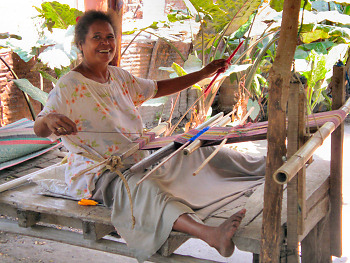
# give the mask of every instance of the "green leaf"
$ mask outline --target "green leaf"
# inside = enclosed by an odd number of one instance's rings
[[[283,11],[283,8],[284,0],[271,0],[270,3],[270,7],[279,12]],[[301,8],[305,8],[305,10],[307,10],[311,11],[311,5],[308,0],[302,0],[301,3]]]
[[[330,37],[330,36],[326,31],[322,30],[317,30],[317,29],[312,32],[302,33],[301,34],[301,38],[304,43],[309,43],[322,39],[326,39]]]
[[[172,67],[177,74],[179,76],[183,76],[187,74],[187,72],[178,64],[174,62],[171,67]]]
[[[249,98],[247,105],[247,111],[248,113],[250,109],[254,107],[253,111],[252,111],[249,116],[254,122],[255,120],[259,114],[260,112],[260,107],[259,103],[255,100],[254,101],[250,99]]]
[[[308,52],[306,51],[301,48],[297,48],[294,55],[294,59],[306,59],[308,56]]]
[[[173,73],[174,71],[175,70],[171,67],[160,67],[157,69],[162,70],[170,72],[168,73]]]
[[[327,41],[313,43],[305,44],[298,46],[297,49],[301,50],[309,51],[313,50],[317,52],[318,53],[327,54],[329,48],[335,45],[332,41],[325,40]]]
[[[281,12],[283,9],[284,0],[271,0],[270,3],[270,7],[277,11],[277,12]]]
[[[308,60],[310,61],[312,66],[310,71],[303,72],[302,75],[306,77],[308,86],[308,92],[307,90],[308,100],[308,104],[311,105],[311,112],[313,109],[319,101],[319,98],[322,90],[321,88],[325,78],[327,72],[326,63],[326,56],[322,54],[317,54],[315,51],[311,50]],[[308,109],[308,110],[310,114],[310,109]]]
[[[227,28],[226,35],[230,35],[234,32],[238,30],[245,22],[247,22],[251,14],[256,11],[261,3],[261,0],[238,0],[234,1],[230,0],[219,0],[215,1],[211,0],[189,0],[198,13],[202,13],[206,15],[206,21],[209,23],[208,28],[212,27],[217,32],[221,32],[226,26]]]
[[[26,93],[35,100],[39,101],[41,104],[45,106],[48,97],[48,93],[45,92],[34,86],[26,79],[15,79],[13,80],[12,80],[19,89]]]
[[[43,78],[47,79],[55,84],[57,83],[57,79],[48,73],[44,71],[40,70],[39,71],[39,72],[42,76]]]
[[[71,70],[69,66],[66,67],[56,68],[54,70],[57,76],[57,80],[58,79],[62,76],[66,74]]]
[[[345,7],[343,13],[343,14],[348,15],[350,15],[350,5],[349,5]]]
[[[172,65],[172,67],[177,75],[179,76],[183,76],[187,74],[188,74],[181,66],[174,62]],[[198,84],[194,84],[193,86],[192,84],[192,88],[198,89],[201,90],[201,88]]]
[[[199,58],[194,55],[190,54],[188,57],[188,58],[184,63],[184,70],[188,73],[194,72],[200,70],[202,67],[202,62]]]
[[[234,34],[234,38],[237,39],[243,38],[245,33],[248,31],[252,23],[252,21],[255,15],[255,11],[254,14],[250,15],[250,16],[247,22],[242,25]]]
[[[185,15],[182,11],[178,10],[173,10],[172,12],[167,15],[169,22],[173,22],[182,21],[188,19],[190,19],[190,16],[186,14]]]
[[[66,4],[62,4],[56,1],[52,1],[54,2],[45,2],[41,4],[42,9],[36,7],[36,10],[42,15],[39,15],[45,19],[45,21],[46,25],[51,32],[52,28],[56,28],[67,29],[69,25],[75,25],[76,23],[76,19],[77,17],[82,15],[84,13],[74,8],[70,8],[70,6]]]

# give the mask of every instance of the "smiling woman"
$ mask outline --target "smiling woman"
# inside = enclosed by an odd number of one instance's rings
[[[116,53],[115,29],[111,19],[107,14],[99,11],[87,11],[77,22],[75,34],[75,43],[82,54],[82,62],[74,69],[59,79],[54,89],[50,92],[47,103],[35,122],[34,129],[37,135],[54,139],[60,138],[69,152],[65,176],[69,195],[76,199],[92,199],[112,208],[112,222],[118,232],[126,241],[135,256],[142,262],[157,251],[166,240],[173,229],[200,238],[216,249],[222,256],[230,256],[235,248],[232,239],[245,213],[245,209],[238,211],[220,225],[214,227],[203,224],[192,209],[198,208],[198,204],[193,202],[193,197],[181,197],[163,186],[164,181],[152,179],[146,180],[141,184],[136,183],[144,176],[143,172],[133,173],[127,169],[147,156],[148,152],[138,150],[122,160],[123,168],[118,157],[139,139],[143,132],[143,125],[138,108],[144,102],[153,97],[166,96],[188,88],[197,82],[227,69],[229,63],[225,59],[213,61],[201,70],[177,78],[158,81],[136,77],[121,68],[109,65]],[[221,163],[226,159],[228,164],[240,163],[237,173],[251,175],[264,175],[265,158],[249,159],[232,150],[217,161]],[[207,173],[212,180],[224,181],[227,187],[227,176],[222,177],[216,167],[212,167],[216,171]],[[177,179],[162,178],[174,182],[183,182],[179,174],[168,172]],[[193,153],[193,159],[204,159],[203,153],[198,151],[198,156]],[[188,172],[186,165],[194,164],[190,161],[178,166]],[[207,195],[207,190],[202,191],[198,196]],[[112,167],[106,162],[117,163],[116,167]],[[229,187],[230,195],[233,188]],[[100,131],[91,133],[85,131]],[[209,200],[208,205],[214,201]],[[206,150],[212,152],[212,148]]]
[[[77,22],[75,37],[75,43],[83,55],[83,62],[77,66],[74,70],[89,78],[101,83],[106,83],[110,77],[110,73],[107,69],[108,63],[114,58],[116,51],[116,37],[115,39],[116,30],[113,26],[112,18],[98,12],[91,11],[86,13],[87,14],[80,19],[78,24]]]

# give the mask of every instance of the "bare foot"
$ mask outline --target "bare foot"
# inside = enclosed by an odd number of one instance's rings
[[[235,246],[232,240],[232,238],[236,232],[241,222],[245,215],[246,211],[247,210],[243,209],[233,215],[224,222],[220,226],[213,228],[213,232],[210,235],[210,240],[208,244],[215,248],[222,256],[227,257],[231,256],[234,252]]]

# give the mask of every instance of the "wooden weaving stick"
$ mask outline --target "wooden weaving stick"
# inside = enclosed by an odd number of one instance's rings
[[[216,148],[210,155],[197,169],[193,174],[193,176],[195,176],[203,169],[205,165],[209,163],[209,162],[219,151],[226,143],[228,139],[226,137]],[[250,115],[254,109],[254,107],[252,107],[242,119],[240,122],[240,125],[243,125],[245,121]]]
[[[177,149],[176,144],[172,142],[158,150],[145,158],[139,162],[133,165],[130,169],[130,171],[134,173],[143,171],[147,168],[161,159],[167,156],[173,152]],[[221,112],[212,117],[208,120],[204,122],[195,129],[202,129],[216,122],[223,117],[223,112]]]

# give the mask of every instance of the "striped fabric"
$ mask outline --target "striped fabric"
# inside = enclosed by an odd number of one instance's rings
[[[56,147],[61,143],[58,142],[52,142],[46,138],[41,138],[35,135],[33,128],[34,122],[25,118],[0,128],[0,170],[7,168],[35,157],[40,155]]]

